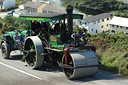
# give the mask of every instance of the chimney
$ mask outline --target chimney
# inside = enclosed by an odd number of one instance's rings
[[[71,35],[73,32],[73,7],[70,5],[68,5],[66,9],[67,13],[67,18],[68,26],[69,38],[71,41]]]

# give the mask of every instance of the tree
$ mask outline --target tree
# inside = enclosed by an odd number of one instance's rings
[[[29,27],[29,22],[24,20],[22,20],[16,17],[9,16],[5,16],[4,20],[7,24],[8,29],[9,27],[13,28],[12,27],[21,29],[25,29]]]
[[[62,0],[64,6],[67,5],[71,4],[74,8],[78,9],[78,10],[87,14],[93,15],[102,13],[107,12],[119,10],[124,10],[124,7],[126,10],[126,7],[123,6],[125,5],[121,2],[116,1],[118,0]]]

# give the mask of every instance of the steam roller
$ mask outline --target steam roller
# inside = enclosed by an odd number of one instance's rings
[[[51,17],[51,14],[48,16],[41,14],[31,14],[19,16],[23,19],[35,19],[36,16],[38,18],[36,18],[37,20],[40,16],[40,20],[51,20],[47,22],[55,21],[59,21],[59,25],[61,25],[63,29],[61,29],[61,32],[50,31],[50,28],[47,29],[49,29],[48,33],[47,33],[40,31],[39,31],[38,35],[34,36],[27,37],[25,41],[23,49],[24,55],[22,61],[26,62],[28,66],[29,67],[33,69],[39,68],[42,67],[43,64],[47,63],[51,63],[54,65],[59,65],[63,70],[63,71],[68,79],[71,79],[83,77],[93,76],[97,73],[98,69],[98,67],[100,64],[97,57],[95,53],[96,51],[96,50],[95,46],[88,46],[84,43],[82,42],[86,42],[84,40],[85,37],[80,36],[73,36],[75,37],[71,36],[75,33],[73,33],[73,19],[83,19],[83,15],[75,14],[73,14],[73,7],[70,5],[68,5],[66,9],[67,13],[68,14],[62,14],[52,15]],[[63,24],[65,24],[65,20],[66,18],[67,20],[67,27],[62,25]],[[68,34],[68,35],[66,39],[65,38],[67,32]],[[63,22],[64,22],[64,23],[60,23]],[[68,32],[65,31],[67,30]],[[78,41],[77,38],[77,37],[78,37]],[[49,25],[48,27],[50,27]],[[26,18],[27,17],[29,18]],[[81,44],[82,43],[84,44]]]

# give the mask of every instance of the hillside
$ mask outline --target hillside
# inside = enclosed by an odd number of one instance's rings
[[[128,75],[128,55],[124,55],[127,53],[128,49],[128,36],[127,36],[122,33],[118,33],[116,34],[102,34],[92,35],[88,38],[89,40],[89,44],[92,45],[96,46],[97,50],[97,52],[96,52],[98,56],[98,57],[101,61],[103,65],[102,67],[101,65],[101,69],[107,70],[110,71],[123,75]]]
[[[89,15],[94,15],[106,12],[116,11],[123,10],[127,9],[128,8],[124,6],[123,2],[120,2],[116,0],[62,0],[62,5],[65,6],[69,5],[70,3],[75,9],[79,9],[78,10]]]

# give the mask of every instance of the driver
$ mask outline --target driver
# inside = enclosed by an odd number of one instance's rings
[[[39,34],[38,33],[41,28],[41,24],[39,22],[36,21],[32,22],[31,26],[32,34],[33,35]]]
[[[60,24],[58,23],[56,23],[54,29],[55,33],[59,33],[60,31]]]
[[[14,36],[13,37],[15,43],[19,43],[20,41],[20,36],[19,36],[17,31],[16,31]]]
[[[21,45],[19,44],[23,45],[23,41],[21,40],[23,40],[22,36],[19,36],[17,31],[16,31],[14,36],[13,37],[15,44]]]

